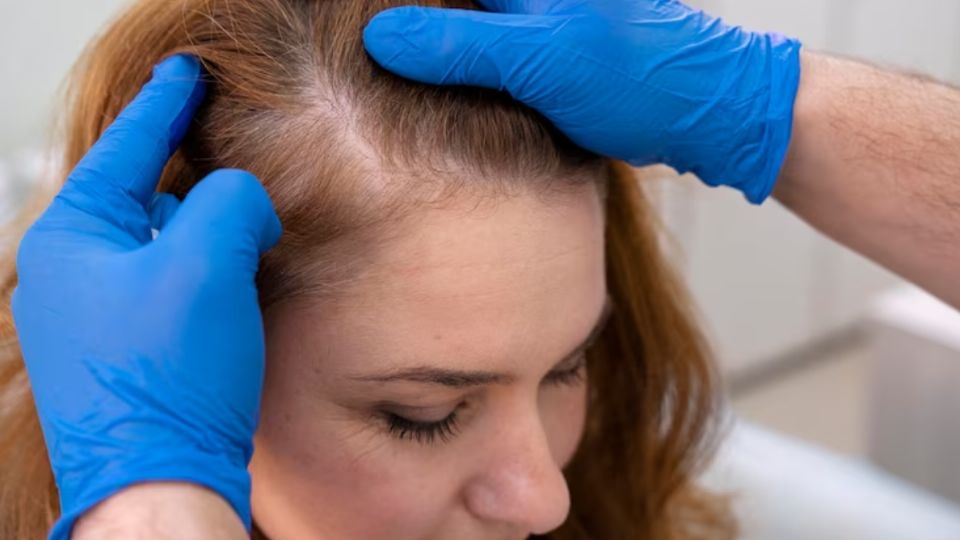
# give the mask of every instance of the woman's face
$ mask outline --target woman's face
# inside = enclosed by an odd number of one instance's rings
[[[555,529],[564,522],[571,503],[561,468],[571,459],[581,435],[586,411],[584,348],[609,313],[605,280],[603,208],[595,187],[591,184],[564,193],[524,194],[477,206],[475,200],[419,213],[406,230],[374,254],[358,276],[329,299],[277,306],[266,314],[268,361],[261,422],[252,465],[254,516],[265,533],[275,540],[302,539],[358,540],[517,539]]]

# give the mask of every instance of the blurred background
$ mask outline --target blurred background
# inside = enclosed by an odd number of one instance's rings
[[[905,498],[861,501],[860,508],[877,511],[875,504],[895,507],[912,516],[903,530],[915,532],[918,518],[931,528],[920,534],[889,535],[894,526],[884,526],[889,538],[960,538],[960,517],[953,521],[960,498],[960,431],[955,420],[960,414],[960,315],[894,276],[819,235],[773,201],[759,208],[749,207],[737,192],[705,188],[693,178],[667,178],[651,183],[670,234],[669,244],[695,295],[705,326],[718,354],[735,415],[742,420],[750,448],[792,448],[759,452],[747,465],[729,457],[713,476],[721,484],[754,487],[764,482],[797,485],[803,478],[771,478],[758,463],[795,463],[809,459],[851,483],[861,482],[868,494],[903,493]],[[830,51],[960,84],[960,0],[694,0],[689,3],[750,29],[775,30],[801,38],[808,49]],[[0,0],[0,69],[6,83],[0,86],[3,122],[0,126],[0,212],[8,216],[44,163],[41,151],[52,122],[51,112],[61,82],[80,51],[101,26],[129,0]],[[791,519],[767,509],[777,523],[791,525],[780,532],[746,532],[760,538],[866,538],[865,533],[788,534],[801,529],[797,505]],[[848,503],[857,493],[811,495],[823,505]],[[750,474],[739,471],[739,483],[723,476],[737,467],[750,467]],[[914,503],[936,510],[909,514]],[[743,443],[737,432],[731,445]],[[873,479],[863,485],[862,472]],[[755,455],[740,449],[737,456]]]

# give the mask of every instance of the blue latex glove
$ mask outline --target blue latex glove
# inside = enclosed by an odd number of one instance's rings
[[[186,130],[205,93],[197,60],[177,55],[156,66],[153,78],[74,170],[51,205],[25,235],[16,258],[19,282],[11,300],[16,326],[60,495],[63,515],[50,537],[66,540],[78,515],[132,483],[155,480],[184,481],[206,486],[223,496],[250,527],[248,463],[252,453],[252,437],[257,423],[264,364],[263,328],[254,279],[260,255],[278,241],[282,229],[267,193],[251,174],[233,170],[216,171],[197,185],[181,203],[171,195],[153,194],[162,169]],[[152,241],[151,227],[161,231]]]
[[[785,158],[791,135],[793,108],[800,77],[799,42],[773,34],[749,33],[672,0],[477,0],[488,9],[499,13],[415,7],[394,8],[378,14],[365,29],[365,44],[372,57],[390,71],[418,81],[437,84],[473,85],[503,90],[542,113],[575,142],[591,151],[639,165],[665,163],[682,172],[693,172],[710,185],[728,185],[740,190],[755,204],[769,196]]]

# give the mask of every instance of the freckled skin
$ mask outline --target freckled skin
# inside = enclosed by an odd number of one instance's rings
[[[315,538],[345,540],[517,539],[558,528],[569,511],[569,497],[561,470],[577,448],[586,412],[585,384],[553,384],[545,378],[589,333],[606,301],[602,205],[593,185],[561,193],[520,195],[476,207],[475,200],[418,213],[402,233],[376,254],[358,279],[333,298],[278,305],[266,313],[268,360],[262,415],[252,467],[254,517],[267,534],[278,540]],[[406,381],[382,382],[358,381],[356,377],[416,366],[489,371],[510,375],[510,382],[462,388]],[[453,434],[429,442],[397,438],[382,415],[385,403],[405,417],[434,423],[457,411]]]

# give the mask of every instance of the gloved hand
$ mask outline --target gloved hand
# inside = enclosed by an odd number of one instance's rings
[[[263,330],[254,278],[261,254],[278,242],[282,229],[267,193],[251,174],[234,170],[219,170],[200,182],[181,203],[171,195],[153,194],[161,171],[180,141],[205,93],[197,60],[175,55],[155,67],[153,78],[77,166],[54,201],[23,238],[17,257],[19,283],[11,299],[16,326],[61,498],[63,516],[54,528],[50,538],[67,539],[76,518],[94,505],[130,484],[154,480],[183,481],[206,486],[223,496],[250,527],[250,480],[247,470],[259,410],[264,358]],[[161,231],[153,241],[151,227]]]
[[[742,191],[754,204],[762,201],[770,194],[785,158],[791,134],[793,110],[799,79],[799,42],[773,34],[750,33],[671,0],[477,0],[488,9],[502,13],[414,7],[393,8],[380,13],[366,27],[364,39],[369,54],[385,68],[418,81],[437,84],[473,85],[503,90],[542,113],[577,144],[594,152],[638,165],[665,163],[682,172],[693,172],[710,185],[729,185]]]

